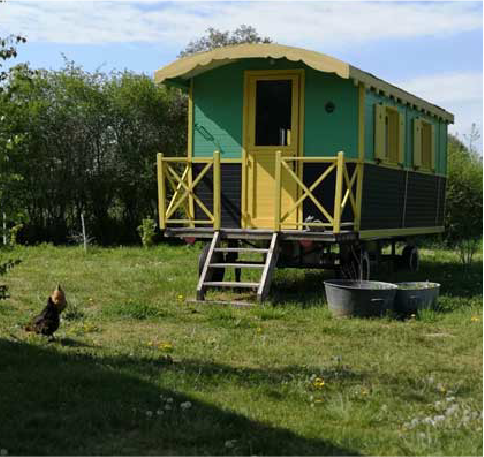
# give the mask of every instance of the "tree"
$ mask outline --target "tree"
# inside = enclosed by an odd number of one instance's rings
[[[185,57],[194,54],[194,53],[207,51],[226,46],[243,43],[270,43],[273,41],[268,37],[261,37],[257,32],[255,28],[250,26],[241,25],[231,33],[230,31],[221,32],[217,29],[213,28],[206,29],[206,35],[203,36],[195,41],[191,41],[186,47],[185,49],[180,52],[179,57]]]
[[[446,195],[446,208],[445,213],[446,235],[448,244],[459,249],[462,262],[466,264],[470,263],[473,255],[477,250],[482,237],[483,221],[482,215],[483,207],[483,166],[482,159],[477,152],[466,147],[456,136],[449,134],[448,139],[448,177]],[[473,134],[479,133],[474,128]]]

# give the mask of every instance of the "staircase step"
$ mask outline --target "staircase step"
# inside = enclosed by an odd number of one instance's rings
[[[247,253],[267,253],[269,250],[265,248],[216,248],[215,247],[214,252],[228,252]]]
[[[209,268],[242,268],[263,269],[265,265],[265,263],[264,262],[256,263],[255,262],[249,263],[238,262],[234,262],[232,263],[213,263],[209,264]]]
[[[241,283],[235,282],[206,282],[205,281],[204,286],[223,287],[231,287],[238,288],[236,287],[249,288],[257,288],[259,287],[259,283],[245,283],[239,282]]]

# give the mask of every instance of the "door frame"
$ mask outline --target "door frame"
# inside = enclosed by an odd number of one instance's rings
[[[244,71],[243,108],[243,116],[242,131],[243,135],[242,152],[242,187],[241,210],[241,226],[244,230],[249,228],[248,188],[248,151],[250,147],[250,127],[251,127],[249,107],[251,94],[250,87],[250,81],[252,77],[261,77],[261,79],[272,77],[280,77],[281,80],[286,76],[291,77],[298,76],[299,83],[298,92],[299,96],[298,105],[297,149],[297,156],[303,156],[304,148],[304,122],[305,82],[305,71],[302,69],[276,70],[248,70]],[[302,221],[302,205],[297,211],[296,222]],[[301,166],[297,166],[297,176],[302,180],[303,171]],[[295,198],[299,198],[300,190],[298,186]]]

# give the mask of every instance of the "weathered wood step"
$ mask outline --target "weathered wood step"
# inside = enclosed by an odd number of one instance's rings
[[[269,250],[265,248],[225,248],[221,247],[223,248],[216,248],[215,247],[214,252],[224,252],[229,253],[227,252],[247,253],[267,253]]]
[[[256,263],[255,262],[249,263],[237,262],[233,262],[231,263],[213,263],[209,264],[209,268],[248,268],[263,269],[265,265],[265,263],[264,262]]]
[[[239,282],[241,283],[235,282],[205,282],[204,284],[205,286],[220,287],[249,288],[257,288],[259,287],[259,283],[245,283]]]

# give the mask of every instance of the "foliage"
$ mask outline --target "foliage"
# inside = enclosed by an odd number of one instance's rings
[[[469,150],[457,137],[449,134],[448,161],[448,176],[446,196],[446,208],[445,217],[447,241],[452,246],[458,247],[461,257],[461,261],[465,264],[469,264],[479,245],[479,241],[482,237],[483,221],[482,217],[483,209],[483,169],[482,158],[474,151]]]
[[[247,43],[270,43],[273,41],[268,37],[261,37],[257,32],[255,28],[250,26],[242,25],[232,32],[227,31],[223,32],[213,27],[206,29],[206,35],[188,44],[185,49],[180,52],[179,57],[185,57],[198,52],[202,52],[212,50],[218,48],[236,44]]]
[[[187,99],[178,91],[155,85],[149,77],[128,72],[90,73],[65,58],[65,66],[59,71],[38,70],[34,75],[28,67],[19,68],[11,73],[9,83],[15,96],[1,100],[0,111],[14,113],[6,126],[0,128],[0,134],[24,135],[21,145],[21,153],[10,159],[9,165],[24,178],[8,184],[9,199],[15,198],[24,205],[29,221],[20,235],[31,243],[44,240],[52,240],[58,243],[66,242],[70,233],[79,231],[81,212],[85,213],[91,235],[101,244],[127,243],[136,241],[136,228],[143,215],[154,215],[156,208],[156,153],[161,152],[172,155],[186,154]]]
[[[170,246],[165,244],[151,248],[93,248],[86,256],[80,247],[17,247],[14,254],[24,261],[3,278],[10,287],[12,297],[0,306],[0,340],[2,425],[0,429],[0,448],[12,455],[112,455],[482,455],[482,255],[464,272],[453,250],[421,250],[421,272],[384,272],[392,282],[432,280],[441,283],[439,312],[419,313],[413,320],[369,319],[331,319],[325,302],[323,280],[329,277],[319,272],[276,270],[273,296],[280,306],[231,307],[191,304],[176,300],[177,295],[195,296],[199,246]],[[70,305],[53,344],[24,332],[20,325],[41,309],[56,282],[63,284]],[[221,292],[213,292],[212,298],[224,296]]]
[[[137,230],[140,236],[144,247],[150,247],[154,245],[155,229],[156,225],[152,218],[144,218],[141,225],[137,226]]]

